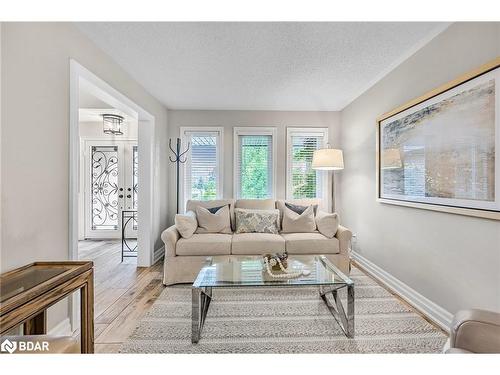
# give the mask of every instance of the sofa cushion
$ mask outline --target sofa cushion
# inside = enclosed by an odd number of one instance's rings
[[[283,252],[285,249],[285,241],[283,237],[277,234],[263,233],[242,233],[238,234],[234,234],[232,239],[231,252],[232,254],[243,255],[252,255],[256,254],[261,255],[268,253]]]
[[[230,234],[232,233],[230,219],[229,206],[227,205],[219,209],[216,213],[212,213],[206,208],[200,206],[196,207],[196,215],[198,223],[198,228],[196,232],[200,234],[211,233],[219,233]]]
[[[235,201],[235,208],[248,209],[271,210],[276,208],[275,205],[275,201],[272,199],[240,199]]]
[[[336,254],[340,252],[339,247],[339,242],[337,238],[328,238],[318,232],[314,232],[312,233],[282,233],[281,235],[284,239],[287,252],[291,254]]]
[[[210,233],[211,234],[195,234],[188,239],[184,238],[179,239],[176,245],[176,255],[229,255],[231,251],[231,243],[232,235],[228,234],[222,234],[218,233],[214,234]]]
[[[235,233],[267,233],[278,234],[279,230],[279,210],[275,209],[269,210],[263,210],[247,209],[235,208],[236,228]]]
[[[229,205],[230,216],[231,224],[232,229],[234,229],[234,205],[235,201],[232,199],[221,199],[219,200],[209,200],[205,201],[199,200],[188,200],[186,204],[186,211],[190,210],[196,212],[196,207],[200,207],[209,208],[219,207]]]

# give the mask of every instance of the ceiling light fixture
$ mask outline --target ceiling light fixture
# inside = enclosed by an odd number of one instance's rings
[[[119,135],[123,135],[123,133],[121,127],[123,123],[124,119],[124,117],[119,115],[113,114],[104,114],[102,115],[103,119],[103,132],[106,134]]]

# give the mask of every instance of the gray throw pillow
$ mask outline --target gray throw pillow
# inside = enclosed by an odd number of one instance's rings
[[[278,234],[279,230],[279,209],[267,210],[262,210],[244,209],[236,208],[235,213],[236,229],[235,233],[269,233]]]
[[[300,215],[310,206],[305,206],[293,204],[286,202],[285,201],[285,206],[291,210],[295,212]],[[315,216],[317,212],[318,205],[312,205]]]
[[[218,210],[227,205],[223,205],[223,206],[208,208],[207,209],[210,213],[214,214],[217,213]]]

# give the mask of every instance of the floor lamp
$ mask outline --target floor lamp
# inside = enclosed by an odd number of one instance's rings
[[[332,195],[331,200],[332,212],[335,212],[335,198],[334,175],[334,171],[344,169],[343,154],[342,150],[338,149],[333,149],[328,147],[328,148],[315,150],[313,154],[312,169],[319,170],[332,171]]]

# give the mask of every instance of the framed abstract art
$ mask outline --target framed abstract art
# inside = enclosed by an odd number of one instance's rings
[[[438,88],[380,117],[377,121],[377,200],[386,203],[500,220],[500,58],[497,59]]]

